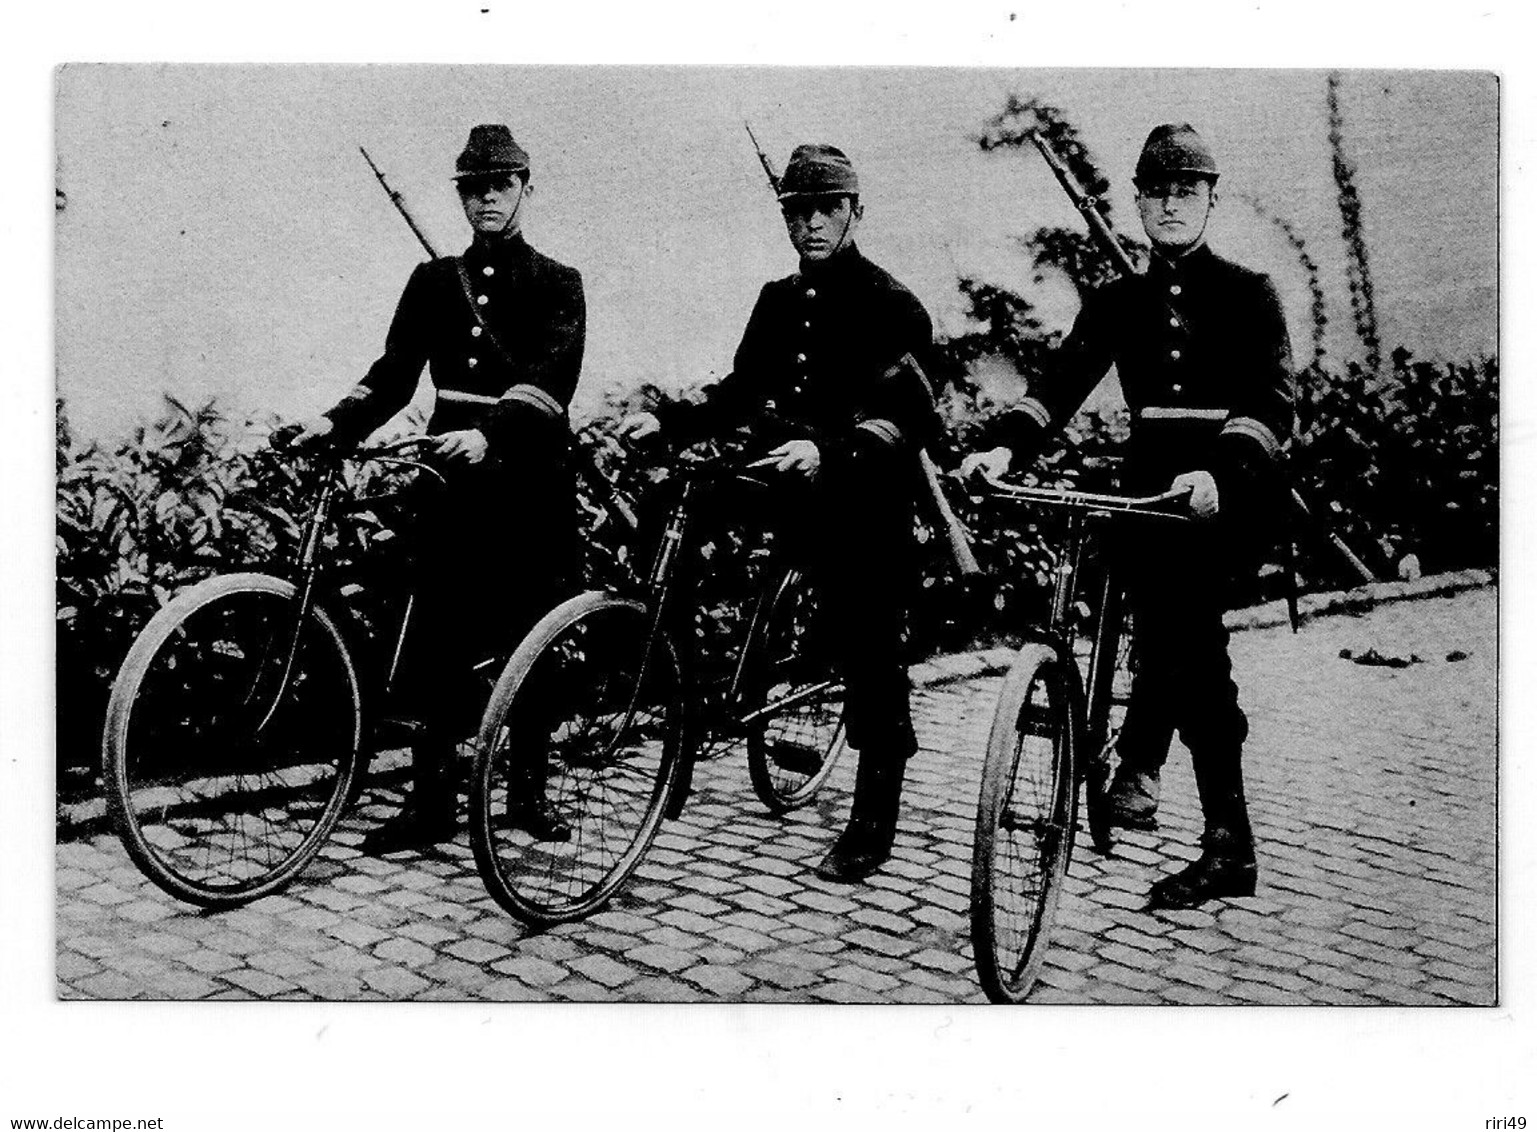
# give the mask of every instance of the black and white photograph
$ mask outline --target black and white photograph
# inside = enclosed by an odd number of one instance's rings
[[[746,1078],[730,1053],[767,1043],[766,1081],[814,1068],[757,1113],[834,1113],[1030,1115],[1026,1077],[1098,1048],[1100,1082],[1053,1123],[1104,1111],[1222,1128],[1405,1112],[1438,1127],[1524,1127],[1517,1050],[1460,1043],[1529,1000],[1520,881],[1533,864],[1513,783],[1520,566],[1511,457],[1532,434],[1500,371],[1511,346],[1512,75],[1473,56],[1141,54],[915,53],[892,22],[886,54],[368,52],[59,53],[48,72],[47,372],[18,374],[26,459],[54,453],[28,521],[47,532],[47,578],[7,619],[47,682],[4,752],[39,837],[6,866],[9,932],[40,957],[6,975],[49,1049],[70,1032],[146,1045],[107,1071],[125,1111],[28,1086],[31,1127],[186,1127],[194,1109],[151,1104],[155,1045],[216,1032],[298,1062],[324,1127],[414,1127],[439,1115],[518,1109],[439,1090],[458,1041],[482,1067],[511,1039],[510,1101],[564,1041],[592,1041],[591,1073],[640,1080],[674,1035],[705,1053],[687,1113]],[[1329,1050],[1415,1040],[1443,1033],[1462,1072],[1416,1080],[1382,1109]],[[373,1048],[401,1058],[399,1105],[374,1091],[352,1109],[313,1079],[328,1055],[382,1072]],[[1018,1042],[1021,1064],[990,1087],[963,1067]],[[1026,36],[1032,13],[999,9],[991,36]],[[451,18],[506,34],[508,14],[484,7]],[[219,1063],[203,1036],[184,1048],[189,1068]],[[591,1112],[619,1112],[619,1087],[593,1089]]]
[[[65,998],[1270,1005],[1489,1005],[1496,1002],[1495,697],[1498,557],[1497,78],[1464,72],[79,66],[58,73],[58,992]]]

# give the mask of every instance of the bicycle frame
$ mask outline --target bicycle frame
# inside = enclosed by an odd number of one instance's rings
[[[254,732],[259,735],[271,721],[288,688],[296,662],[303,628],[314,607],[322,573],[324,536],[330,527],[337,496],[344,490],[343,469],[347,463],[381,462],[410,467],[431,476],[439,485],[447,486],[442,474],[426,463],[399,455],[401,451],[413,448],[422,442],[413,437],[372,448],[341,454],[326,460],[320,487],[301,536],[300,550],[295,563],[296,611],[285,636],[286,644],[276,686],[271,690]],[[417,595],[412,591],[408,595],[381,690],[387,696],[396,677]],[[353,506],[366,505],[370,499],[356,499]]]
[[[689,543],[698,495],[705,488],[730,483],[761,489],[767,486],[764,480],[752,474],[752,465],[743,466],[721,458],[688,464],[678,499],[667,512],[658,546],[644,582],[644,602],[651,616],[637,688],[643,686],[660,638],[671,631],[678,655],[684,694],[692,704],[698,701],[695,646],[690,626],[674,624],[674,590],[681,557]],[[830,683],[819,684],[761,706],[744,716],[735,712],[743,700],[753,658],[752,643],[760,638],[774,595],[766,588],[758,597],[738,649],[730,680],[721,701],[720,718],[705,720],[707,732],[725,726],[740,730],[764,717],[794,707],[825,692]],[[628,709],[632,716],[639,705],[633,702]]]
[[[992,478],[986,479],[995,499],[1029,506],[1067,510],[1067,531],[1060,541],[1062,551],[1053,574],[1053,589],[1050,616],[1040,632],[1066,656],[1072,656],[1072,620],[1084,557],[1092,526],[1123,516],[1188,521],[1184,510],[1189,491],[1171,491],[1149,496],[1134,497],[1007,484]],[[1098,594],[1082,703],[1081,735],[1101,743],[1110,705],[1110,684],[1114,677],[1124,595],[1113,568],[1107,566]]]

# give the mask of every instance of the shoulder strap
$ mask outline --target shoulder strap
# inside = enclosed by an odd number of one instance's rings
[[[485,335],[504,362],[511,368],[515,365],[508,351],[484,317],[474,293],[474,286],[462,256],[454,256],[453,259],[462,291],[473,316]]]

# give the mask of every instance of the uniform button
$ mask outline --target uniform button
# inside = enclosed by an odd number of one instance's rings
[[[1181,285],[1175,284],[1170,286],[1169,291],[1171,295],[1177,296],[1182,293]]]
[[[1172,391],[1176,394],[1182,393],[1182,385],[1178,383],[1174,383],[1172,387]]]
[[[793,391],[797,394],[801,394],[803,391],[803,386],[799,385],[793,386]]]
[[[1170,358],[1173,360],[1179,360],[1181,356],[1181,350],[1175,349],[1170,351]]]
[[[1179,328],[1180,323],[1177,317],[1171,317],[1169,320],[1169,324],[1171,328]]]
[[[467,363],[468,367],[474,369],[478,364],[478,360],[475,356],[468,357]]]
[[[804,364],[807,360],[807,356],[803,353],[798,353],[796,356],[796,362]]]
[[[807,288],[805,294],[806,298],[811,299],[816,297],[817,293],[815,288]]]
[[[488,301],[488,297],[485,295],[479,295],[476,299],[477,304],[482,305],[486,305]]]
[[[805,321],[803,324],[804,328],[810,329],[812,325],[810,321]]]
[[[483,267],[482,271],[484,276],[489,277],[493,276],[495,272],[493,267],[489,265]]]
[[[476,325],[471,328],[470,332],[473,337],[480,337],[482,333],[482,326]]]

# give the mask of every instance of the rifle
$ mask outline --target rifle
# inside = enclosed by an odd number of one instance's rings
[[[579,443],[570,446],[577,457],[574,462],[578,472],[597,492],[601,503],[615,521],[632,531],[638,527],[638,520],[632,508],[616,487],[601,473],[591,452]],[[360,152],[388,197],[430,258],[435,261],[441,257],[413,217],[401,193],[391,187],[386,178],[364,147],[359,146]],[[436,397],[443,401],[491,406],[498,402],[498,398],[449,390],[437,390]]]
[[[926,450],[919,448],[918,461],[926,496],[933,511],[933,517],[944,538],[956,568],[963,579],[981,576],[982,571],[971,548],[969,533],[954,512],[943,492],[936,467]],[[780,179],[767,155],[760,145],[749,123],[744,121],[744,126],[771,188],[777,199],[780,189]]]
[[[427,253],[430,259],[440,258],[429,240],[415,221],[405,203],[403,196],[397,191],[391,188],[384,175],[363,146],[359,146],[360,152],[389,198]]]
[[[1084,218],[1091,234],[1123,277],[1136,274],[1135,266],[1098,207],[1098,199],[1084,190],[1065,163],[1039,130],[1031,130],[1028,136],[1039,151],[1072,203]],[[1320,530],[1363,582],[1371,583],[1377,580],[1374,574],[1335,532],[1320,523],[1295,486],[1289,488],[1290,498],[1294,508],[1304,519]]]

